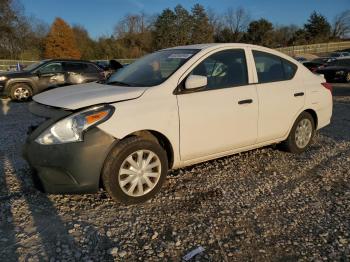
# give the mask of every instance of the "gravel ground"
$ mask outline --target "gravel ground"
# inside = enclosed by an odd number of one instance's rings
[[[279,151],[272,146],[208,162],[171,172],[163,189],[158,196],[145,204],[134,206],[125,206],[114,203],[103,191],[93,195],[45,195],[33,189],[29,176],[30,171],[20,155],[20,149],[25,137],[26,127],[36,121],[28,112],[25,104],[0,101],[0,162],[0,261],[102,261],[125,260],[178,261],[191,250],[201,246],[205,250],[191,260],[196,261],[259,261],[263,260],[286,261],[334,260],[350,261],[350,96],[335,97],[333,123],[318,133],[313,144],[308,151],[301,155],[294,155]]]

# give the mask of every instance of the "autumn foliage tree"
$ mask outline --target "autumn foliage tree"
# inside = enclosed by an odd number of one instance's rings
[[[73,31],[69,25],[61,18],[56,18],[52,25],[49,33],[45,41],[45,52],[44,54],[45,58],[72,58],[79,59],[81,56],[79,49],[77,48],[75,36]]]

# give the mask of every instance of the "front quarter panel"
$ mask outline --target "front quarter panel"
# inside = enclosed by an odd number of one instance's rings
[[[169,90],[163,86],[165,84],[150,88],[140,97],[136,99],[120,102],[112,105],[116,108],[112,117],[107,121],[99,125],[100,129],[118,139],[122,139],[135,132],[145,130],[156,131],[164,135],[171,143],[174,153],[174,168],[179,161],[179,149],[178,145],[179,137],[179,122],[176,96],[172,94],[169,94]],[[170,83],[166,80],[167,85]]]

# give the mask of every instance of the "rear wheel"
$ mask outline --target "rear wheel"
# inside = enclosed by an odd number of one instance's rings
[[[286,150],[293,153],[301,153],[305,151],[312,141],[315,131],[315,123],[313,117],[307,112],[303,112],[297,119],[294,124],[288,137],[282,144],[282,147]]]
[[[133,204],[146,201],[160,191],[162,185],[165,181],[168,169],[168,163],[166,151],[157,143],[152,141],[143,139],[138,137],[130,137],[119,142],[112,150],[106,160],[102,174],[102,179],[106,190],[113,199],[124,204]]]
[[[12,100],[22,101],[26,101],[32,97],[33,93],[32,89],[31,88],[28,84],[23,83],[19,83],[13,85],[10,90],[10,96]]]

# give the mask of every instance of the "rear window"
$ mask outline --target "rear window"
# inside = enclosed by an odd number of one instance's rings
[[[253,55],[256,67],[258,78],[259,83],[263,83],[289,80],[293,78],[297,70],[297,66],[291,62],[288,61],[278,56],[274,55],[264,52],[253,50]]]

